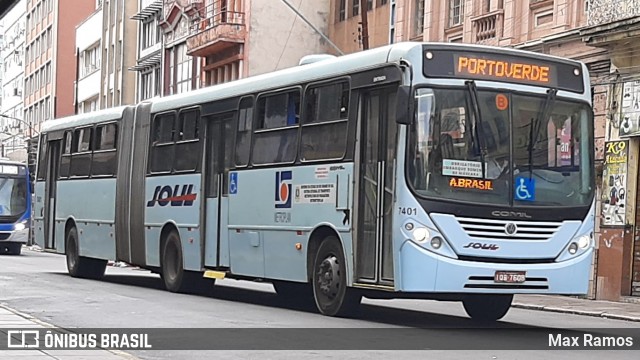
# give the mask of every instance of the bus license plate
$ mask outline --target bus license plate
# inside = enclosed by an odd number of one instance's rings
[[[494,278],[494,283],[524,283],[526,278],[526,271],[496,271]]]

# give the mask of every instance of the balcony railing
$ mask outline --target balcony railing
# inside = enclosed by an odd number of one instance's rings
[[[588,26],[594,26],[601,25],[638,16],[640,16],[640,0],[588,0]]]
[[[188,51],[190,55],[200,56],[199,53],[205,49],[213,50],[216,46],[225,47],[224,43],[235,43],[244,42],[245,32],[245,15],[241,8],[233,8],[228,6],[231,4],[236,4],[240,5],[240,1],[217,0],[204,6],[199,9],[201,17],[200,20],[193,22],[190,31],[190,35],[187,41]]]
[[[225,0],[218,0],[209,4],[202,8],[201,13],[205,15],[201,20],[193,23],[190,34],[194,35],[203,31],[222,25],[237,25],[244,26],[245,22],[245,15],[243,12],[230,9],[226,7],[227,1]]]
[[[482,43],[498,39],[502,37],[503,25],[503,9],[472,18],[473,29],[475,42],[480,42]]]

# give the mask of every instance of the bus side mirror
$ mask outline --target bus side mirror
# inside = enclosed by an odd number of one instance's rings
[[[413,118],[411,88],[410,86],[402,85],[397,89],[396,102],[396,121],[398,124],[411,125],[413,122]]]

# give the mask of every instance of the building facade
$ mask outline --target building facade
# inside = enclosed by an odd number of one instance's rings
[[[163,0],[140,0],[138,12],[131,19],[138,21],[136,61],[134,66],[128,69],[136,72],[136,77],[137,101],[141,101],[152,97],[161,95],[162,84],[161,67],[163,40],[163,33],[162,29],[159,25],[162,19],[163,11]]]
[[[283,2],[251,0],[140,0],[138,12],[131,18],[138,20],[138,47],[136,64],[129,69],[137,71],[138,101],[151,97],[175,94],[297,65],[300,59],[305,55],[328,52],[326,42],[322,37],[328,30],[329,0],[306,2],[292,5],[301,15],[297,15]],[[162,31],[157,32],[157,24]]]
[[[603,190],[601,195],[602,203],[600,214],[601,222],[600,257],[606,265],[598,269],[599,288],[611,299],[628,296],[640,297],[640,211],[640,192],[638,179],[640,147],[640,49],[637,44],[640,39],[640,0],[591,0],[587,25],[580,31],[585,43],[608,52],[611,62],[611,72],[603,85],[609,88],[609,96],[606,111],[607,122],[605,131],[607,135],[606,160],[604,166],[600,169]],[[618,159],[619,163],[615,165],[613,159]]]
[[[365,49],[365,47],[373,48],[389,44],[395,40],[394,26],[391,17],[391,9],[395,8],[397,0],[366,0],[367,11],[363,12],[361,9],[361,0],[332,0],[330,6],[330,25],[328,33],[330,38],[336,45],[339,49],[345,53],[351,53]],[[367,31],[365,32],[363,27],[364,17],[366,17]]]
[[[76,27],[75,36],[76,51],[78,64],[76,86],[75,99],[76,113],[85,113],[99,109],[102,98],[101,93],[102,83],[102,55],[103,13],[103,8],[99,4],[94,13]]]
[[[30,138],[40,129],[42,122],[51,119],[75,114],[74,93],[74,82],[76,78],[76,60],[75,41],[70,40],[75,38],[75,27],[95,10],[95,1],[35,0],[27,0],[25,54],[23,102],[24,112],[23,118],[28,125],[25,131]]]
[[[134,103],[136,99],[136,73],[128,69],[136,64],[137,37],[138,23],[130,18],[137,13],[138,5],[137,1],[119,0],[96,0],[101,3],[103,16],[102,23],[101,88],[101,98],[99,108],[104,109]]]
[[[1,20],[2,36],[2,44],[0,48],[0,76],[2,87],[0,113],[7,118],[0,118],[0,124],[2,143],[2,151],[1,156],[16,160],[26,160],[26,144],[20,130],[25,127],[20,121],[23,116],[22,97],[23,87],[25,28],[26,0],[21,0]]]

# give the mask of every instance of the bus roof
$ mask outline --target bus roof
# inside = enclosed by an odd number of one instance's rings
[[[10,159],[0,158],[0,165],[14,165],[23,166],[27,166],[27,164],[23,162],[8,160]]]
[[[151,103],[151,113],[155,113],[243,95],[271,89],[275,89],[294,85],[303,82],[309,82],[325,78],[335,77],[352,72],[377,66],[386,63],[396,63],[416,52],[421,53],[423,46],[441,46],[445,45],[453,50],[467,51],[498,50],[510,55],[518,56],[535,54],[536,57],[552,61],[561,61],[582,64],[581,62],[551,55],[530,52],[523,50],[483,45],[446,43],[412,42],[402,42],[320,61],[263,74],[179,94],[145,100],[145,102]],[[122,106],[43,122],[43,133],[117,119],[122,117],[123,113],[127,106]]]
[[[45,121],[42,126],[42,133],[43,133],[91,124],[101,122],[118,119],[122,117],[124,110],[129,106],[119,106],[121,107],[110,108],[98,111],[86,113]]]
[[[175,95],[159,98],[152,100],[151,112],[155,113],[217,100],[253,93],[257,91],[280,88],[324,78],[337,77],[343,74],[372,67],[386,63],[395,63],[415,52],[422,53],[422,46],[441,46],[445,44],[453,50],[468,51],[497,50],[513,56],[534,54],[539,58],[554,61],[572,62],[579,66],[580,62],[559,57],[516,49],[483,45],[465,44],[416,42],[404,42],[350,54],[255,76]]]

